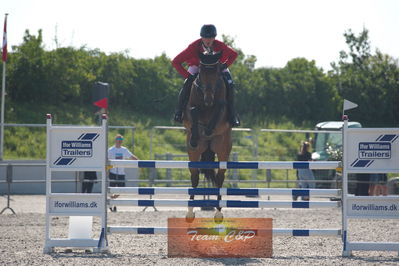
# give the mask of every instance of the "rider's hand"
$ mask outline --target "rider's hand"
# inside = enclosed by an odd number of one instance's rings
[[[196,76],[197,75],[194,75],[190,74],[187,79],[187,80],[191,82],[195,80]]]

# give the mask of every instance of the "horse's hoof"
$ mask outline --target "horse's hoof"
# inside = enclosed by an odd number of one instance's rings
[[[188,223],[192,223],[194,221],[195,217],[195,213],[194,212],[192,213],[187,213],[186,217],[185,218],[186,222]]]
[[[196,148],[198,146],[198,142],[196,141],[189,140],[191,141],[189,142],[191,147],[194,148]]]
[[[214,218],[215,223],[219,224],[223,222],[223,213],[218,211],[218,212],[215,213]]]

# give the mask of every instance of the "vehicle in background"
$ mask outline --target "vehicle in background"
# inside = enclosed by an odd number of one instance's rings
[[[315,130],[320,131],[320,133],[316,133],[312,142],[313,148],[312,159],[316,161],[342,161],[342,130],[344,122],[338,121],[328,121],[319,123],[315,126]],[[337,188],[341,187],[341,182],[342,178],[341,173],[339,173],[335,170],[313,170],[314,175],[316,180],[327,181],[331,182],[320,182],[316,183],[316,188]],[[350,182],[356,179],[356,175],[350,175],[349,178],[349,193],[354,193],[356,186],[356,182]],[[362,128],[361,124],[358,122],[348,122],[348,128]]]

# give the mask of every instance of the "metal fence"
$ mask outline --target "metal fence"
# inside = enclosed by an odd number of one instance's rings
[[[338,133],[334,131],[298,130],[267,129],[233,128],[233,148],[230,161],[270,161],[275,160],[294,161],[297,150],[293,150],[288,153],[286,148],[281,150],[259,149],[261,143],[263,148],[270,138],[270,134],[289,134],[293,136],[288,139],[294,142],[299,149],[300,141],[312,138],[315,133]],[[225,184],[230,187],[248,186],[257,187],[297,187],[296,170],[263,170],[253,169],[249,170],[237,169],[228,169]],[[45,170],[36,171],[26,170],[23,174],[21,168],[44,168],[45,161],[24,161],[2,161],[4,170],[0,170],[0,193],[5,194],[7,189],[6,185],[12,183],[11,190],[17,193],[30,193],[21,188],[23,183],[32,184],[29,188],[34,195],[34,191],[44,191]],[[150,130],[150,159],[161,160],[187,160],[184,127],[175,127],[157,126]],[[140,169],[135,173],[127,175],[127,181],[135,185],[140,184],[144,186],[187,186],[191,184],[188,169]],[[59,177],[57,182],[66,182],[71,190],[78,191],[82,179],[80,173],[76,173],[72,176]],[[315,182],[323,187],[335,188],[340,186],[340,177],[334,172],[334,178],[325,180],[317,178]],[[112,130],[122,129],[131,131],[131,143],[133,152],[135,144],[135,126],[108,126]],[[45,128],[46,124],[5,124],[6,127],[28,127]],[[11,163],[12,182],[7,182],[10,175],[4,167]],[[168,140],[160,137],[159,131],[170,131]],[[170,146],[181,152],[168,152]],[[352,184],[356,184],[357,180],[352,180]],[[32,178],[33,173],[36,177]]]

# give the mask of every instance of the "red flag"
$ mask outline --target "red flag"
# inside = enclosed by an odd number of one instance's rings
[[[104,98],[100,100],[93,103],[95,105],[101,108],[107,109],[108,107],[108,98]]]
[[[6,32],[7,24],[7,14],[6,14],[4,22],[4,27],[3,38],[2,55],[2,61],[5,62],[7,61],[7,30]]]

